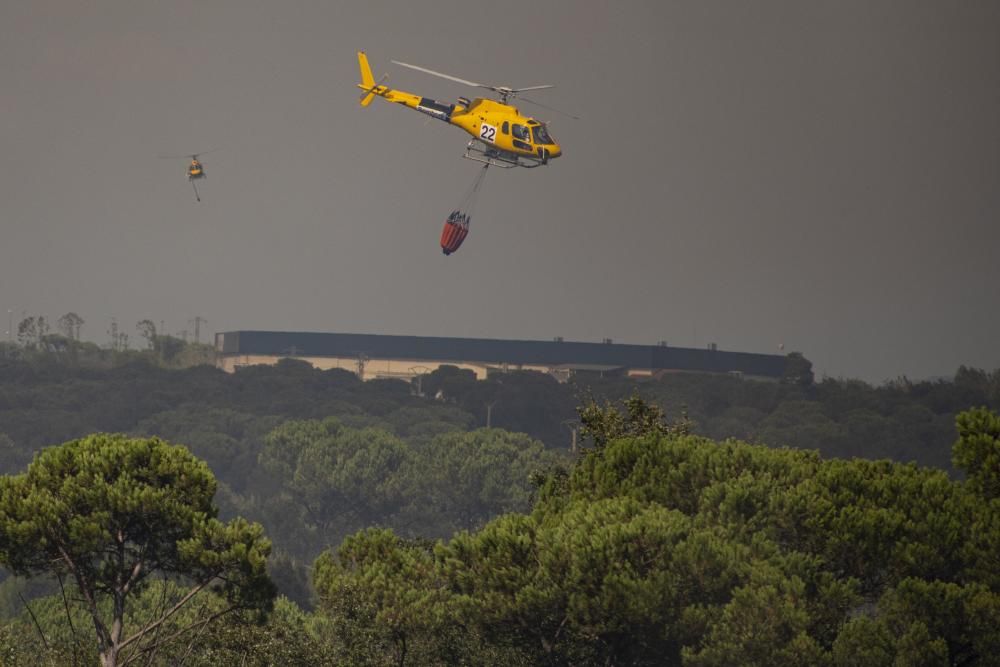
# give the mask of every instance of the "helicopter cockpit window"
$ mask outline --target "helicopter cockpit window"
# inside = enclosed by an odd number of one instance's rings
[[[501,130],[503,134],[509,134],[510,132],[509,127],[509,123],[508,121],[504,121],[502,125]]]
[[[548,133],[544,124],[540,124],[532,127],[532,131],[534,135],[534,143],[539,144],[554,144],[554,142]]]
[[[523,141],[530,141],[530,134],[528,128],[525,126],[517,124],[512,125],[512,133],[514,137]]]

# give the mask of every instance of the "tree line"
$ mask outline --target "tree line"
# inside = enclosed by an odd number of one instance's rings
[[[275,544],[270,569],[281,590],[306,608],[313,603],[307,567],[319,553],[362,527],[376,525],[392,529],[405,538],[443,538],[460,529],[476,529],[501,512],[526,511],[530,505],[530,471],[566,459],[582,425],[575,406],[588,401],[621,401],[634,394],[676,417],[684,415],[693,433],[718,440],[734,437],[746,442],[819,450],[824,457],[887,458],[950,469],[955,415],[965,406],[982,405],[1000,409],[1000,373],[961,368],[949,381],[913,382],[902,379],[880,386],[845,380],[808,381],[808,373],[800,372],[786,382],[762,382],[723,376],[682,374],[647,380],[579,375],[563,384],[542,373],[512,372],[477,380],[470,372],[446,366],[411,383],[395,380],[361,381],[344,370],[321,371],[290,357],[273,366],[247,367],[230,375],[205,364],[169,369],[153,349],[118,353],[101,349],[102,358],[40,351],[19,359],[0,359],[0,473],[18,473],[41,448],[103,431],[161,437],[183,443],[208,464],[219,481],[218,503],[223,517],[243,516],[262,523]],[[4,584],[0,584],[0,608],[4,599]]]
[[[120,326],[117,318],[112,317],[107,333],[109,342],[103,347],[83,339],[81,333],[86,321],[77,313],[69,312],[56,319],[54,332],[51,323],[44,315],[24,316],[15,327],[9,322],[8,340],[0,341],[0,359],[20,359],[36,363],[50,361],[105,368],[122,364],[137,358],[151,359],[164,366],[178,368],[214,361],[214,351],[211,345],[201,345],[197,335],[192,343],[186,330],[176,335],[167,334],[162,323],[159,328],[152,319],[144,319],[137,322],[134,329],[145,343],[134,349],[128,329]],[[198,326],[205,320],[199,317],[194,319]]]
[[[0,627],[0,652],[6,664],[202,664],[537,665],[814,665],[833,667],[996,664],[1000,639],[1000,415],[983,407],[959,413],[951,454],[961,481],[936,468],[881,460],[825,458],[814,450],[770,447],[731,439],[718,441],[694,433],[690,418],[666,419],[660,408],[635,395],[622,403],[589,401],[578,409],[582,450],[570,460],[544,461],[531,471],[528,505],[440,539],[407,536],[394,527],[364,525],[320,553],[310,569],[317,609],[308,611],[277,595],[262,566],[272,550],[261,526],[235,517],[224,523],[211,500],[215,482],[208,467],[185,449],[154,437],[90,436],[44,450],[24,472],[0,478],[0,562],[20,575],[50,574],[60,586]],[[261,462],[272,474],[299,486],[285,492],[318,522],[362,520],[377,504],[398,502],[399,480],[386,479],[352,496],[372,458],[404,466],[399,448],[382,433],[326,419],[285,423],[266,435]],[[484,428],[479,449],[453,432],[428,438],[442,478],[462,479],[461,465],[478,466],[479,481],[459,493],[475,495],[511,482],[491,475],[498,462],[532,449]],[[327,492],[347,517],[322,516]],[[449,462],[446,449],[463,450]]]

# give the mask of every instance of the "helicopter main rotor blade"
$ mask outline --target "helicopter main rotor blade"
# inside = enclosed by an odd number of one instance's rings
[[[556,87],[553,85],[540,85],[536,86],[517,88],[511,89],[511,93],[519,93],[525,91],[537,90],[553,88]]]
[[[494,87],[474,82],[438,72],[422,67],[394,60],[391,60],[392,63],[429,74],[470,86],[494,90]]]
[[[531,104],[563,115],[576,120],[580,120],[580,117],[569,113],[554,107],[544,104],[538,102],[528,98],[522,97],[517,98]]]
[[[439,72],[423,67],[410,64],[395,60],[391,60],[392,63],[442,78],[473,87],[481,88],[493,91],[501,95],[502,99],[506,100],[507,96],[516,96],[523,91],[527,91],[547,89],[556,87],[553,84],[549,84],[517,88],[512,88],[505,86],[495,86],[471,81]]]
[[[165,159],[173,159],[188,158],[195,159],[200,156],[203,155],[221,150],[221,147],[217,148],[214,148],[210,150],[192,154],[169,155],[163,154],[158,154],[156,158]]]
[[[188,155],[187,157],[191,157],[192,159],[196,159],[200,156],[219,151],[223,147],[218,147],[209,150],[193,154]]]

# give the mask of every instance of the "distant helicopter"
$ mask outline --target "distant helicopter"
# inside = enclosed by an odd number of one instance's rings
[[[197,158],[198,154],[191,155],[191,161],[188,168],[188,175],[189,181],[205,178],[203,166]]]
[[[182,155],[161,155],[157,157],[167,159],[190,158],[187,170],[188,179],[191,183],[195,193],[197,202],[201,201],[195,182],[197,180],[206,178],[205,170],[201,162],[198,160],[199,156],[219,149],[214,149],[211,151],[206,151],[201,153]]]
[[[364,108],[377,96],[413,109],[463,129],[474,138],[467,143],[464,158],[503,168],[521,167],[532,168],[547,164],[550,160],[562,156],[562,150],[549,133],[545,123],[524,115],[507,102],[525,91],[547,89],[555,86],[545,85],[516,88],[476,83],[421,67],[393,60],[395,64],[470,86],[491,90],[498,94],[500,101],[483,98],[468,99],[460,96],[455,104],[448,104],[410,93],[392,89],[382,84],[386,77],[376,84],[365,51],[358,51],[361,79],[358,87],[364,91],[359,101]],[[522,97],[527,102],[556,111],[549,107]]]

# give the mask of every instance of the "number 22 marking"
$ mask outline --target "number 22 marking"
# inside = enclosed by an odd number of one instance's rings
[[[496,131],[496,127],[485,124],[482,124],[480,130],[480,138],[491,143],[495,141]]]

